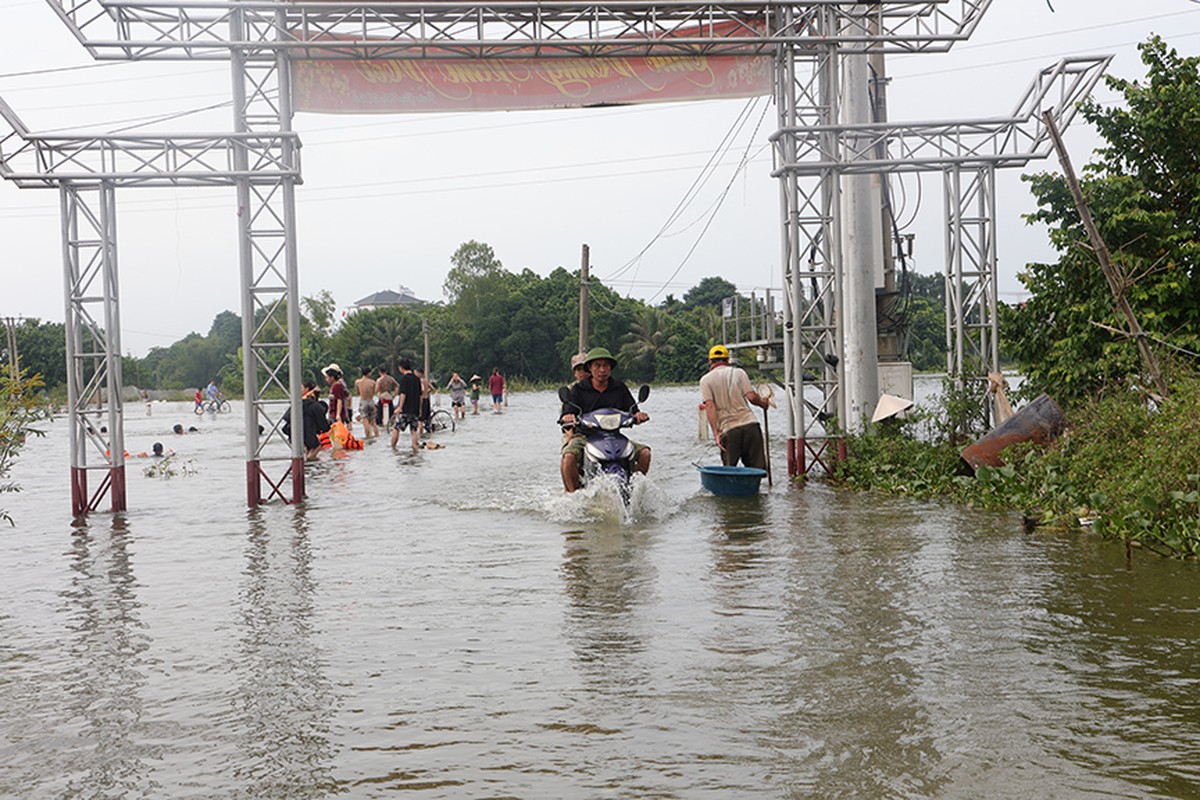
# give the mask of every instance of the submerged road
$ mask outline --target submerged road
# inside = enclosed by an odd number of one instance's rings
[[[13,475],[25,490],[0,498],[18,522],[0,534],[0,797],[39,798],[1003,798],[1191,798],[1200,786],[1200,648],[1200,578],[1196,565],[1159,560],[1080,534],[1023,530],[1017,514],[995,514],[810,486],[790,489],[782,479],[758,497],[721,500],[701,491],[692,461],[715,462],[715,447],[696,443],[695,390],[657,390],[644,406],[652,420],[634,434],[654,447],[652,475],[637,490],[630,520],[602,494],[564,497],[558,482],[554,395],[515,393],[505,414],[470,417],[433,452],[394,452],[383,442],[308,466],[309,503],[245,511],[241,412],[196,419],[187,404],[156,404],[150,418],[131,405],[125,433],[134,453],[160,440],[177,452],[174,477],[146,477],[143,458],[129,462],[129,514],[70,523],[64,422],[28,444]],[[171,436],[176,421],[200,426],[197,435]]]

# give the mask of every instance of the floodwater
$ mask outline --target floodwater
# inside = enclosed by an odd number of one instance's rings
[[[161,441],[176,451],[175,475],[147,477],[143,458],[129,461],[129,513],[70,522],[65,424],[29,442],[13,475],[25,490],[0,497],[18,523],[0,532],[0,797],[25,798],[1192,798],[1200,796],[1200,582],[1196,564],[1165,561],[1084,535],[1023,530],[1019,517],[777,482],[758,497],[719,500],[702,491],[692,461],[716,462],[714,445],[696,442],[695,390],[665,389],[643,405],[653,418],[636,432],[656,453],[650,479],[639,484],[630,520],[602,492],[564,497],[558,483],[553,394],[516,393],[504,415],[484,414],[438,436],[445,450],[395,453],[383,442],[308,466],[308,503],[245,510],[241,412],[197,419],[186,404],[129,405],[126,429],[131,452]],[[784,416],[772,412],[773,455],[782,474]],[[202,431],[181,438],[168,433],[173,422],[196,423]]]

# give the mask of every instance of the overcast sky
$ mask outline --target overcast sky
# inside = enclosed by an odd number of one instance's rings
[[[305,183],[297,190],[301,295],[329,290],[341,308],[374,291],[406,285],[421,299],[438,300],[451,255],[462,241],[488,242],[507,268],[546,274],[558,266],[578,269],[582,243],[590,245],[593,274],[622,293],[659,303],[669,292],[679,296],[706,276],[721,275],[747,291],[781,284],[778,196],[767,139],[775,128],[775,107],[765,98],[583,110],[375,116],[298,115]],[[1144,74],[1135,45],[1157,32],[1184,55],[1200,51],[1200,6],[1188,0],[996,0],[972,40],[943,55],[895,56],[888,61],[890,118],[895,121],[992,117],[1009,113],[1038,69],[1066,55],[1115,53],[1111,73],[1132,79]],[[36,130],[116,130],[162,115],[219,104],[229,98],[229,68],[222,63],[94,63],[43,1],[0,0],[0,95]],[[123,349],[137,355],[207,327],[220,310],[240,311],[233,189],[118,190],[118,231]],[[0,180],[0,314],[62,321],[64,308],[57,193],[21,189]],[[1002,301],[1021,298],[1017,272],[1028,262],[1052,257],[1042,232],[1019,219],[1033,207],[1016,169],[998,177],[999,286]],[[902,221],[912,220],[917,271],[940,273],[943,259],[941,179],[906,177],[896,189]],[[142,130],[152,133],[229,130],[231,113],[222,108]],[[1079,122],[1065,135],[1077,168],[1087,161],[1097,138]],[[669,225],[674,213],[715,153],[721,165]],[[1054,160],[1032,164],[1029,170],[1058,169]],[[1115,95],[1101,86],[1097,99],[1111,103]],[[737,164],[747,152],[750,164],[739,174]]]

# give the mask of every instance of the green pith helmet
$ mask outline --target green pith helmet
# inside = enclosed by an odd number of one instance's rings
[[[584,363],[589,369],[592,362],[596,360],[603,359],[611,361],[614,369],[617,365],[617,359],[612,355],[608,349],[601,347],[595,347],[588,352]]]

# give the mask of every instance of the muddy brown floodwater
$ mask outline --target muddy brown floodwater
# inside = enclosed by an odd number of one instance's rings
[[[129,462],[129,513],[71,522],[64,421],[29,443],[12,475],[24,491],[0,497],[18,523],[0,532],[0,796],[16,798],[1062,798],[1194,798],[1200,795],[1200,577],[1195,564],[1159,560],[1080,534],[1023,530],[1018,517],[777,481],[758,497],[719,500],[702,491],[692,461],[715,462],[715,448],[696,441],[695,390],[663,389],[644,405],[653,418],[635,434],[655,448],[651,477],[638,485],[630,519],[602,492],[564,497],[558,484],[554,395],[515,393],[503,415],[484,414],[437,436],[446,449],[412,454],[370,441],[363,451],[308,466],[308,503],[245,510],[241,412],[195,419],[188,404],[131,405],[125,428],[131,452],[161,441],[176,452],[174,477],[146,477],[143,458]],[[783,415],[773,411],[774,464],[781,469]],[[174,422],[198,424],[201,432],[179,438],[168,433]]]

